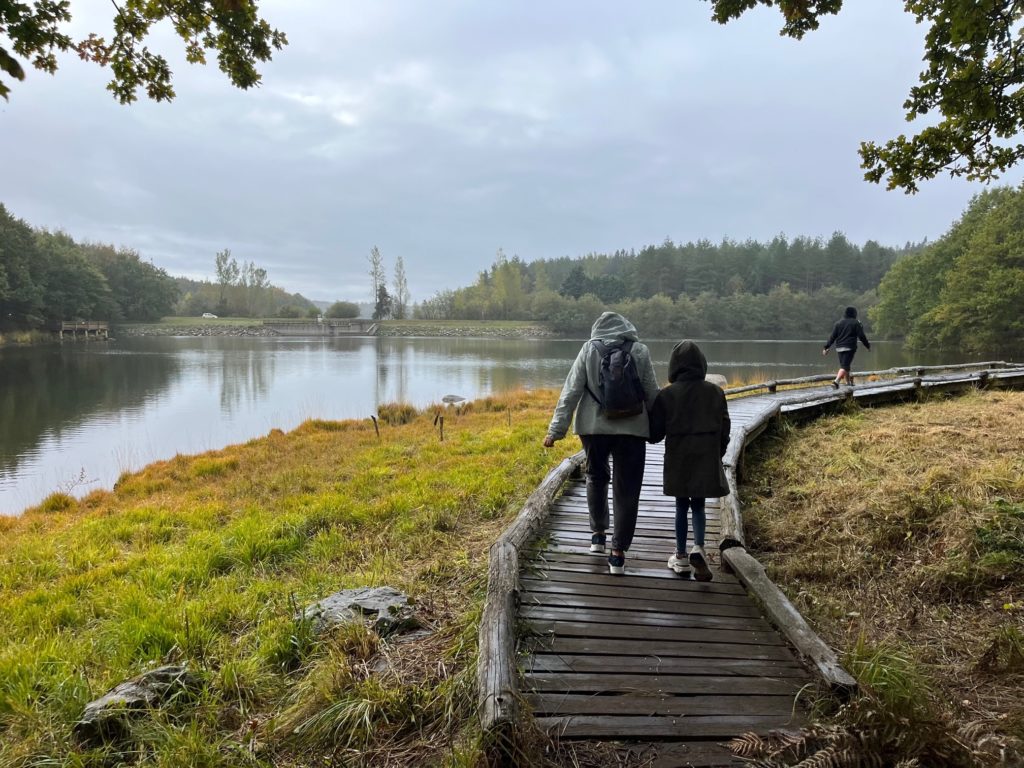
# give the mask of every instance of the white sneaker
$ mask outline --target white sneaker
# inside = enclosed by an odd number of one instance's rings
[[[686,556],[678,556],[677,554],[673,553],[668,560],[667,567],[678,574],[687,573],[690,568]]]
[[[711,581],[713,577],[710,569],[708,565],[707,557],[703,547],[695,545],[691,548],[689,556],[689,563],[693,570],[695,579],[699,581]]]

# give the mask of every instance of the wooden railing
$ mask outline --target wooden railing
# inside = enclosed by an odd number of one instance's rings
[[[856,376],[863,381],[871,377],[888,377],[893,378],[903,376],[922,376],[930,372],[952,371],[978,369],[1013,368],[1022,367],[1022,364],[1003,361],[989,361],[973,363],[947,365],[896,367],[882,370],[857,372]],[[776,392],[779,387],[804,385],[829,382],[835,379],[835,374],[818,374],[804,377],[772,380],[738,387],[725,388],[726,395],[733,395],[764,390],[770,393]]]

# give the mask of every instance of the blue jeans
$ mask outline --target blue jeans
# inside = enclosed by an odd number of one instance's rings
[[[688,510],[692,510],[694,537],[694,545],[699,546],[704,546],[706,525],[705,498],[676,497],[675,501],[676,505],[675,527],[676,535],[676,554],[685,554],[688,528],[687,515]]]

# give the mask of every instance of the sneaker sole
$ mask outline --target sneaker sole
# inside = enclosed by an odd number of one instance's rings
[[[616,575],[620,575],[624,574],[624,566],[615,566],[609,565],[609,569],[610,573]]]
[[[689,561],[694,573],[694,576],[697,581],[711,581],[713,576],[704,558],[691,555]]]
[[[590,545],[590,553],[602,554],[606,554],[606,546],[598,545]]]

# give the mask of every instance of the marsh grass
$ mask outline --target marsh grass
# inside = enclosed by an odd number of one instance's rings
[[[846,666],[862,685],[862,695],[830,714],[830,722],[875,736],[864,748],[884,751],[893,759],[917,759],[921,765],[993,765],[1024,743],[1024,396],[1021,392],[980,392],[952,399],[932,397],[920,403],[875,409],[851,408],[800,427],[786,425],[756,442],[748,454],[748,478],[743,491],[748,538],[773,577],[829,644],[841,651]]]
[[[383,405],[382,412],[403,414],[394,425],[382,420],[379,440],[370,422],[309,421],[289,434],[273,429],[266,437],[194,457],[180,456],[121,477],[114,491],[95,492],[82,499],[56,495],[16,520],[0,519],[0,766],[107,766],[112,755],[103,749],[86,750],[72,740],[71,728],[86,703],[126,679],[164,661],[185,661],[206,680],[200,698],[138,722],[127,745],[129,762],[166,766],[472,764],[482,757],[472,694],[477,626],[485,576],[487,549],[550,467],[577,448],[570,440],[547,452],[540,445],[556,395],[550,392],[517,393],[446,411],[444,443],[431,422],[441,405],[420,411]],[[411,640],[382,639],[360,625],[316,638],[309,623],[294,618],[302,607],[342,588],[387,583],[412,595],[429,633]]]

